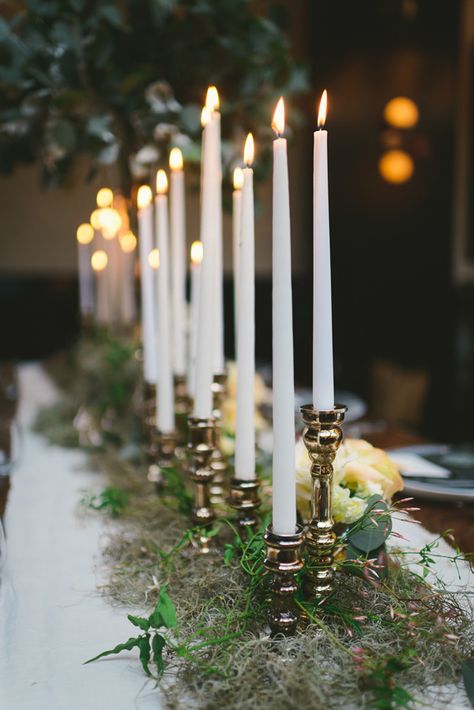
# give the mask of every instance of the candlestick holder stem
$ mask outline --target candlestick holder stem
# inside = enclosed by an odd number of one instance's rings
[[[257,479],[247,480],[232,478],[231,482],[229,504],[238,513],[238,524],[241,532],[245,533],[247,530],[251,532],[255,530],[257,523],[257,517],[256,513],[260,505],[259,490],[260,485]]]
[[[303,541],[303,532],[301,526],[297,526],[295,533],[283,535],[273,532],[272,525],[268,526],[264,535],[264,540],[266,544],[266,555],[264,561],[264,565],[271,574],[270,584],[271,600],[268,620],[273,635],[280,634],[287,636],[294,634],[296,630],[299,618],[299,612],[294,600],[294,596],[298,589],[297,574],[303,567],[301,552]]]
[[[303,439],[311,460],[312,492],[312,516],[305,533],[306,562],[307,568],[303,587],[306,598],[311,601],[325,600],[334,590],[335,570],[333,563],[336,537],[332,515],[332,492],[333,462],[343,438],[341,427],[347,408],[343,405],[336,405],[332,410],[317,410],[311,405],[304,405],[301,409],[302,417],[306,427],[303,433]]]
[[[214,476],[211,487],[211,500],[216,505],[224,504],[226,497],[226,483],[225,476],[227,469],[227,464],[222,452],[221,441],[222,408],[226,392],[226,387],[227,377],[226,373],[215,374],[212,386],[213,400],[213,416],[216,422],[215,429],[215,437],[216,445],[212,456],[211,465],[214,472]]]
[[[163,469],[172,467],[176,453],[177,437],[176,431],[163,432],[156,430],[156,449],[154,461],[148,468],[148,480],[154,483],[158,492],[162,491],[166,484],[166,480],[163,474]]]
[[[201,549],[205,553],[209,551],[209,540],[204,533],[211,528],[215,518],[215,513],[211,502],[210,489],[215,473],[211,464],[212,455],[215,449],[215,418],[208,418],[189,417],[188,421],[189,433],[189,440],[188,447],[191,457],[189,469],[190,476],[195,485],[195,504],[193,510],[193,522],[203,530],[203,534],[200,539]]]
[[[156,459],[158,451],[158,433],[156,427],[156,385],[153,383],[145,382],[143,386],[143,408],[142,412],[144,436],[145,441],[144,446],[145,461],[147,466],[147,478],[150,474],[151,470],[156,464]]]
[[[178,453],[181,453],[186,446],[188,438],[188,418],[190,410],[190,401],[187,390],[186,377],[183,375],[174,374],[175,409],[177,434],[177,441]]]

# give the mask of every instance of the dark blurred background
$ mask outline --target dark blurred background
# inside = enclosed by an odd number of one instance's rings
[[[471,205],[474,197],[473,97],[474,91],[474,0],[336,0],[287,2],[294,53],[310,67],[311,91],[297,102],[308,121],[295,132],[291,150],[296,381],[300,386],[311,384],[311,209],[312,134],[320,92],[326,87],[329,95],[328,125],[336,386],[359,394],[369,405],[372,416],[438,440],[474,441],[474,223]],[[95,192],[108,176],[101,174],[87,187],[79,170],[64,187],[45,194],[37,187],[35,167],[23,167],[0,181],[0,356],[3,360],[41,358],[73,343],[79,332],[74,228],[93,209]],[[261,210],[257,224],[257,359],[263,363],[271,360],[271,192],[268,184],[259,187]],[[226,221],[226,265],[227,351],[233,355],[230,220]],[[190,243],[195,237],[197,201],[194,196],[189,205]]]

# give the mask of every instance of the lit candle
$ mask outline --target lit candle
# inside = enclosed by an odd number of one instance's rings
[[[294,456],[295,448],[295,414],[292,305],[290,208],[287,151],[287,141],[282,136],[285,126],[284,103],[282,97],[278,103],[274,114],[272,126],[277,135],[273,143],[272,274],[273,302],[272,309],[273,331],[273,467],[272,503],[273,507],[272,522],[273,530],[280,534],[293,534],[296,529],[296,489]]]
[[[213,374],[221,374],[225,371],[224,348],[224,319],[223,296],[223,244],[222,221],[222,170],[221,147],[221,119],[219,109],[219,95],[215,86],[209,86],[206,97],[206,106],[210,112],[211,119],[208,125],[206,133],[212,135],[209,141],[209,151],[206,145],[207,159],[203,169],[209,171],[209,178],[211,183],[213,215],[211,219],[211,225],[213,245],[213,252],[212,257],[214,264],[214,294],[213,301],[214,313],[213,322],[214,326],[213,341]]]
[[[110,317],[107,284],[105,278],[105,273],[108,263],[108,258],[107,253],[103,250],[97,250],[92,253],[91,260],[91,265],[96,277],[96,319],[99,324],[104,325],[108,324]]]
[[[238,325],[237,360],[237,412],[235,454],[235,475],[237,479],[251,480],[255,478],[255,408],[254,401],[255,355],[254,349],[255,337],[254,302],[254,202],[252,162],[254,157],[254,144],[253,137],[250,132],[245,143],[244,160],[246,166],[243,170],[242,205],[241,220],[241,235],[239,243],[239,282],[238,291],[239,299],[238,310],[239,314]]]
[[[324,128],[327,106],[327,92],[324,90],[320,104],[318,118],[318,130],[314,134],[313,214],[313,258],[314,262],[313,285],[313,407],[318,410],[325,410],[334,408],[334,382],[333,359],[332,319],[330,244],[328,192],[327,153],[327,132]]]
[[[185,189],[183,165],[183,157],[179,148],[173,148],[170,153],[169,164],[171,169],[170,184],[170,218],[171,240],[171,258],[172,270],[171,275],[173,320],[172,321],[173,345],[173,365],[175,374],[181,376],[186,373],[186,324],[185,320],[186,300],[186,273],[185,218]]]
[[[168,186],[167,176],[164,170],[158,170],[156,178],[156,186],[157,194],[155,199],[156,231],[159,254],[159,267],[156,272],[157,276],[158,345],[159,351],[159,361],[157,395],[158,399],[157,416],[157,429],[162,432],[172,432],[175,427],[173,378],[171,354],[170,301],[169,274],[170,267],[169,258],[168,200],[167,192]]]
[[[79,294],[80,312],[82,316],[89,316],[93,315],[94,309],[94,294],[93,273],[91,265],[92,243],[94,236],[94,229],[90,223],[79,224],[76,234],[78,245]]]
[[[203,128],[203,164],[202,169],[200,231],[201,241],[203,245],[203,257],[200,280],[198,331],[196,353],[196,377],[194,407],[194,416],[201,418],[210,418],[212,414],[213,348],[214,342],[214,321],[215,315],[214,296],[215,271],[213,257],[213,249],[214,241],[212,231],[212,225],[214,221],[214,195],[212,187],[211,172],[207,167],[209,163],[209,157],[214,149],[213,144],[216,138],[215,131],[209,130],[212,124],[210,110],[205,106],[202,111],[201,120]]]
[[[121,301],[122,309],[122,322],[127,325],[134,324],[136,317],[135,286],[135,258],[137,241],[135,235],[129,230],[120,236],[120,242],[122,262],[122,268],[121,281],[122,287],[121,291],[122,297]]]
[[[235,350],[237,350],[238,298],[239,264],[238,266],[239,247],[241,214],[241,208],[242,196],[241,192],[243,183],[243,173],[241,167],[236,167],[233,174],[233,214],[232,212],[233,221],[232,225],[233,229],[233,271],[234,293],[234,322],[235,344]]]
[[[203,246],[201,241],[195,241],[191,246],[190,256],[191,264],[191,302],[189,347],[188,386],[188,392],[191,397],[195,396],[196,373],[197,342],[199,315],[199,299],[201,268],[203,256]]]
[[[144,378],[146,382],[155,384],[157,379],[156,332],[156,325],[154,287],[154,280],[152,268],[149,263],[149,255],[153,248],[153,220],[152,191],[148,185],[143,185],[139,188],[137,197],[138,211],[139,238],[140,277],[141,299],[141,314],[144,372]]]
[[[106,207],[99,210],[99,219],[100,229],[104,240],[104,249],[108,256],[108,263],[106,273],[106,279],[109,302],[109,314],[110,322],[117,323],[120,319],[120,290],[121,286],[120,277],[120,263],[121,259],[118,235],[122,225],[122,219],[118,210],[113,207]]]

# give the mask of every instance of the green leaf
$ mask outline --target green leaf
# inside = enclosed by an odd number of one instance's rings
[[[149,618],[150,625],[154,628],[159,628],[163,626],[167,628],[171,628],[175,627],[177,623],[176,614],[176,610],[174,605],[165,588],[160,589],[159,598],[154,610]]]
[[[164,637],[156,632],[152,640],[152,648],[153,660],[156,665],[158,673],[161,677],[164,671],[163,651],[166,645],[166,641]]]
[[[141,617],[137,617],[132,615],[128,615],[128,617],[127,617],[131,623],[144,631],[148,631],[150,624],[149,620]]]
[[[346,535],[347,539],[353,547],[362,552],[368,554],[382,546],[385,542],[391,531],[392,527],[391,519],[387,504],[377,496],[372,496],[369,500],[364,514],[360,520],[355,522]],[[385,511],[382,513],[377,511]]]
[[[146,634],[138,639],[139,657],[144,671],[149,677],[151,674],[149,667],[150,657],[150,635]]]
[[[465,661],[462,665],[462,671],[465,689],[470,702],[474,708],[474,657]]]
[[[129,638],[127,642],[118,645],[114,648],[110,650],[105,651],[90,659],[83,664],[87,664],[95,661],[99,659],[110,655],[117,654],[125,650],[131,650],[134,648],[139,646],[140,638],[142,637],[138,637],[134,638]]]

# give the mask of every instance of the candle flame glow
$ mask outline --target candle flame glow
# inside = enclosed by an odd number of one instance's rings
[[[110,188],[104,187],[99,190],[96,197],[96,202],[98,207],[102,208],[111,206],[113,202],[114,197],[113,192]]]
[[[92,254],[91,259],[91,263],[92,269],[96,272],[100,272],[104,270],[107,266],[108,262],[108,257],[105,251],[101,250],[97,250]]]
[[[113,208],[102,208],[100,211],[100,227],[105,239],[112,239],[116,236],[122,225],[122,219],[118,211]]]
[[[326,121],[327,109],[327,92],[328,91],[324,90],[320,101],[318,115],[318,128],[324,127]]]
[[[244,162],[248,168],[253,164],[255,150],[253,134],[250,132],[247,137],[245,142],[244,153]]]
[[[101,209],[96,209],[91,213],[90,218],[90,222],[94,229],[99,230],[101,227]]]
[[[203,258],[203,243],[199,240],[197,240],[192,243],[190,253],[190,258],[193,265],[201,265]]]
[[[206,106],[204,106],[201,113],[201,126],[204,128],[211,120],[211,113],[210,109]]]
[[[170,152],[169,161],[169,165],[171,170],[183,170],[183,157],[182,152],[178,147],[173,147]]]
[[[152,269],[156,270],[159,268],[160,264],[160,253],[158,248],[153,248],[150,252],[148,256],[148,262]]]
[[[78,243],[82,245],[86,245],[90,243],[93,239],[94,235],[94,229],[90,223],[82,223],[77,229],[76,235]]]
[[[141,185],[138,191],[137,198],[137,203],[138,209],[143,209],[150,205],[152,198],[152,192],[151,188],[147,185]]]
[[[284,133],[285,129],[285,109],[283,97],[281,97],[278,102],[274,112],[272,123],[272,127],[276,134],[280,136]]]
[[[124,253],[129,253],[133,252],[137,244],[137,240],[133,232],[129,231],[120,237],[120,244],[121,248]]]
[[[166,194],[168,187],[168,182],[166,172],[161,169],[157,171],[156,178],[156,190],[158,194]]]
[[[243,179],[244,179],[242,170],[239,166],[234,169],[233,178],[233,184],[234,190],[241,190],[243,185]]]
[[[206,98],[205,106],[208,108],[211,113],[218,110],[220,105],[219,96],[216,86],[209,86],[207,91]]]

